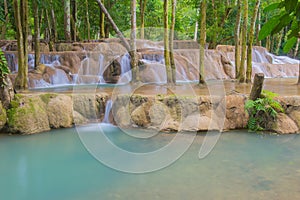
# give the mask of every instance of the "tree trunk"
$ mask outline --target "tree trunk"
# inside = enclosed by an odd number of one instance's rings
[[[282,43],[282,39],[284,34],[284,30],[282,30],[278,33],[277,46],[276,44],[275,54],[278,55],[279,55],[280,48]]]
[[[197,20],[195,23],[194,39],[194,41],[197,41],[198,32],[199,26],[199,24]]]
[[[170,53],[170,60],[172,76],[172,83],[176,84],[176,69],[174,55],[174,32],[175,28],[176,14],[176,7],[177,1],[175,0],[171,0],[172,8],[171,22],[170,31],[169,47]]]
[[[140,34],[140,38],[143,39],[144,39],[145,35],[144,29],[145,27],[145,12],[146,8],[147,0],[140,0],[140,17],[141,23]]]
[[[105,15],[100,8],[100,24],[99,22],[100,28],[100,38],[105,38]],[[103,4],[104,6],[104,0],[101,0],[101,1]]]
[[[248,0],[243,0],[243,19],[242,36],[242,46],[241,59],[241,63],[239,73],[239,81],[240,83],[244,83],[245,81],[245,65],[247,50],[247,34],[248,10]]]
[[[234,34],[235,40],[235,77],[238,78],[239,71],[241,58],[240,50],[241,52],[240,39],[240,34],[241,16],[241,4],[240,0],[237,0],[237,13],[236,17],[235,32],[235,36]]]
[[[70,13],[70,0],[64,0],[64,18],[65,34],[65,38],[66,42],[70,42],[71,40],[71,30]]]
[[[129,53],[131,57],[131,65],[132,77],[132,81],[135,82],[139,80],[138,77],[138,64],[137,57],[136,40],[136,0],[131,0],[131,27],[130,44],[131,50]]]
[[[164,12],[163,10],[164,16],[164,55],[165,63],[167,78],[167,82],[168,84],[172,84],[173,83],[172,79],[172,75],[170,59],[169,38],[169,33],[168,28],[169,30],[168,19],[168,0],[164,0]]]
[[[214,24],[213,22],[214,30],[216,31],[213,31],[212,40],[209,48],[214,49],[216,48],[217,43],[218,31],[217,33],[218,27],[218,14],[217,7],[215,3],[215,0],[212,0],[213,13],[213,18]]]
[[[249,33],[248,45],[247,52],[247,64],[246,81],[247,83],[251,83],[252,69],[252,52],[254,36],[255,24],[257,17],[258,10],[260,5],[260,0],[257,0],[255,6],[251,22]]]
[[[261,42],[258,38],[259,33],[261,28],[261,13],[260,8],[258,11],[257,18],[256,33],[256,44],[257,46],[261,46]]]
[[[266,45],[265,46],[267,47],[265,47],[270,53],[271,49],[271,36],[267,36],[266,41]]]
[[[72,41],[76,42],[77,40],[77,29],[76,25],[77,21],[77,5],[76,0],[71,0],[72,17],[71,20],[72,18],[71,22],[72,20],[71,27],[71,33]]]
[[[57,26],[56,18],[53,6],[52,0],[50,0],[51,12],[51,18],[47,17],[50,25],[49,27],[50,31],[49,30],[50,35],[50,39],[49,46],[50,50],[53,51],[55,50],[54,45],[57,41],[58,35],[57,31],[57,27],[56,24]],[[47,8],[46,11],[47,13]],[[48,17],[48,14],[47,15]]]
[[[90,41],[90,26],[89,15],[89,11],[88,0],[85,1],[86,11],[86,21],[87,35],[87,40]]]
[[[127,50],[129,53],[130,51],[130,46],[125,38],[117,26],[114,22],[112,18],[108,12],[105,7],[100,0],[96,0],[99,6],[102,11],[106,16],[109,22],[112,26],[113,30],[114,29],[118,36],[121,40],[124,46]]]
[[[8,9],[7,0],[4,0],[4,9],[5,19],[5,23],[2,28],[1,39],[5,40],[4,39],[6,38],[6,34],[7,26],[9,23],[9,16]]]
[[[205,83],[204,74],[205,61],[204,63],[205,56],[205,52],[206,36],[206,0],[202,0],[201,5],[201,13],[200,30],[200,54],[199,71],[199,84],[203,84]]]
[[[20,5],[18,4],[18,0],[13,0],[15,21],[17,32],[18,54],[18,72],[17,76],[15,80],[15,88],[18,89],[24,90],[28,88],[27,78],[28,76],[28,60],[27,62],[28,56],[27,42],[28,20],[28,14],[27,16],[28,8],[28,1],[26,0],[22,0],[20,1]]]
[[[36,70],[37,68],[37,67],[40,63],[40,35],[39,18],[39,13],[38,0],[34,0],[33,2],[34,12],[34,44],[35,60],[35,64],[34,66]]]
[[[298,38],[296,46],[294,52],[294,56],[293,54],[294,58],[297,58],[299,47],[300,42],[300,38]]]
[[[262,73],[259,73],[255,74],[253,85],[251,89],[251,90],[249,98],[251,100],[255,100],[260,97],[260,95],[262,91],[264,79],[264,74]]]

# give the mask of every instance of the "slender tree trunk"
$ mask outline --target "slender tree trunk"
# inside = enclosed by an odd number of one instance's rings
[[[40,35],[39,18],[39,11],[38,0],[34,0],[33,2],[34,12],[34,43],[35,61],[35,70],[37,67],[40,63]]]
[[[164,56],[166,69],[167,77],[167,82],[168,84],[172,84],[172,75],[170,59],[169,38],[169,33],[168,28],[169,30],[168,19],[168,0],[164,0],[164,34]]]
[[[89,11],[88,0],[85,1],[86,11],[86,19],[87,33],[87,40],[90,41],[90,26],[89,15]]]
[[[140,11],[141,9],[140,17],[141,23],[140,38],[143,39],[144,39],[145,35],[144,29],[145,27],[145,12],[146,8],[147,0],[140,0]]]
[[[5,39],[6,35],[7,25],[9,24],[9,20],[8,9],[7,0],[4,0],[4,9],[5,19],[5,23],[2,28],[1,39]]]
[[[76,42],[77,40],[77,26],[76,28],[77,20],[77,5],[76,0],[71,0],[72,18],[71,16],[71,20],[72,22],[71,25],[71,33],[72,41]]]
[[[100,38],[105,38],[105,15],[100,8]],[[101,1],[104,6],[104,0]]]
[[[266,41],[266,47],[265,47],[270,53],[271,49],[271,36],[267,36]]]
[[[245,81],[245,64],[247,52],[247,33],[248,15],[248,0],[243,0],[243,19],[242,36],[242,46],[241,59],[241,63],[239,73],[239,81],[240,83],[244,83]]]
[[[214,19],[213,18],[214,22],[214,30],[216,31],[213,31],[212,40],[210,46],[210,48],[215,49],[217,44],[218,31],[217,30],[219,29],[218,24],[218,14],[217,7],[215,3],[215,0],[212,0],[213,13]]]
[[[194,41],[197,41],[198,32],[199,26],[199,24],[197,20],[195,23],[194,39]]]
[[[293,55],[295,59],[297,57],[299,48],[300,40],[300,38],[298,38],[296,46],[294,51],[294,55]]]
[[[277,42],[275,53],[277,55],[279,55],[279,51],[282,43],[282,39],[284,34],[284,30],[281,30],[278,34],[278,35],[277,39],[278,37]]]
[[[54,45],[57,41],[58,36],[57,29],[57,25],[56,18],[53,6],[52,0],[50,0],[51,14],[51,18],[48,17],[48,15],[49,17],[48,12],[46,8],[46,14],[48,19],[49,25],[50,25],[49,28],[50,38],[49,47],[51,51],[54,51],[55,50]]]
[[[204,74],[205,61],[204,63],[205,56],[205,52],[206,36],[206,0],[202,0],[201,5],[201,13],[200,30],[200,55],[199,72],[199,84],[203,84],[205,83]]]
[[[259,33],[261,28],[261,13],[260,8],[258,11],[257,18],[256,33],[256,44],[257,46],[261,46],[261,42],[258,38]]]
[[[64,17],[65,33],[65,40],[68,42],[72,41],[71,40],[71,30],[70,13],[70,0],[64,0]]]
[[[136,0],[131,0],[131,28],[130,43],[131,51],[129,52],[131,57],[131,61],[132,77],[132,81],[135,82],[138,80],[138,64],[137,57],[136,40]]]
[[[240,0],[237,0],[237,13],[236,17],[235,32],[235,36],[234,34],[235,40],[235,77],[238,78],[239,71],[241,58],[240,50],[241,52],[240,39],[240,34],[241,16],[241,4]]]
[[[28,34],[28,1],[26,0],[20,0],[20,5],[18,4],[18,0],[13,0],[15,22],[17,30],[18,55],[18,73],[15,82],[15,88],[23,90],[28,88],[28,84],[27,80],[28,74],[28,44],[27,40]]]
[[[105,7],[100,0],[96,0],[99,6],[102,11],[106,16],[110,24],[111,24],[113,29],[114,29],[118,36],[121,40],[123,44],[129,53],[131,51],[130,46],[125,38],[122,33],[117,26],[108,12]]]
[[[171,0],[172,8],[171,22],[170,29],[170,38],[169,42],[170,56],[170,60],[172,76],[172,83],[176,84],[176,69],[174,55],[174,34],[176,18],[176,8],[177,0]]]
[[[260,0],[257,0],[255,6],[254,10],[250,27],[248,43],[247,54],[247,66],[246,77],[246,81],[247,83],[251,83],[252,69],[252,51],[254,36],[255,24],[257,17],[258,10],[260,5]]]

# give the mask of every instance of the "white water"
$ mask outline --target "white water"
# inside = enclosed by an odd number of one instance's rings
[[[103,117],[102,123],[111,123],[109,118],[111,110],[113,105],[113,101],[112,100],[108,100],[106,103],[105,112],[104,119]]]

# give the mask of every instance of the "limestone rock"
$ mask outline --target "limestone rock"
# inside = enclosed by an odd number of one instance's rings
[[[129,109],[128,108],[123,106],[124,107],[119,108],[114,115],[114,119],[117,126],[122,127],[129,127],[131,125],[131,121],[130,118],[131,118]]]
[[[151,126],[156,127],[161,127],[162,123],[165,122],[167,115],[169,115],[168,107],[164,104],[158,101],[155,101],[151,106],[149,111],[149,115],[151,123]]]
[[[73,119],[73,102],[70,96],[62,95],[58,95],[57,97],[50,99],[50,100],[47,106],[47,112],[49,120],[50,126],[50,127],[57,128],[63,128],[72,127]]]
[[[150,124],[150,120],[148,115],[147,117],[147,110],[145,105],[142,105],[138,107],[131,113],[131,119],[137,126],[146,127]]]
[[[79,113],[77,111],[73,111],[73,118],[75,126],[79,125],[83,125],[89,122],[88,121],[88,120]]]
[[[6,111],[2,105],[1,101],[0,103],[0,130],[3,128],[6,123],[7,119]]]
[[[193,114],[195,115],[190,115],[186,117],[180,125],[180,129],[183,131],[202,131],[213,130],[217,130],[219,129],[217,123],[216,123],[210,118],[206,116],[202,116],[198,114]]]
[[[84,117],[89,120],[90,120],[94,121],[99,119],[100,117],[99,108],[99,104],[96,100],[96,99],[95,95],[91,94],[73,94],[73,104],[74,110],[81,114]]]
[[[299,131],[299,129],[294,121],[289,117],[285,114],[284,113],[280,113],[277,115],[277,119],[274,126],[273,127],[273,131],[274,131],[279,134],[291,134],[298,133]]]
[[[46,111],[46,106],[39,96],[29,96],[31,95],[26,96],[16,95],[14,100],[11,103],[11,108],[7,111],[8,117],[8,124],[10,132],[15,133],[28,134],[32,134],[50,130],[47,112]]]
[[[224,127],[225,130],[232,129],[245,128],[247,124],[248,120],[248,116],[244,108],[245,100],[246,102],[246,97],[241,95],[228,95],[226,98],[226,118],[225,122]]]
[[[300,110],[294,110],[289,113],[289,117],[294,120],[294,121],[298,126],[300,129]]]

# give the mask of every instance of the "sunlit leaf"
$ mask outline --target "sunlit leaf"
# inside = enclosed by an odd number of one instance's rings
[[[286,53],[288,53],[293,47],[296,43],[297,42],[297,38],[295,37],[291,37],[293,38],[288,39],[285,45],[284,46],[283,51]]]

